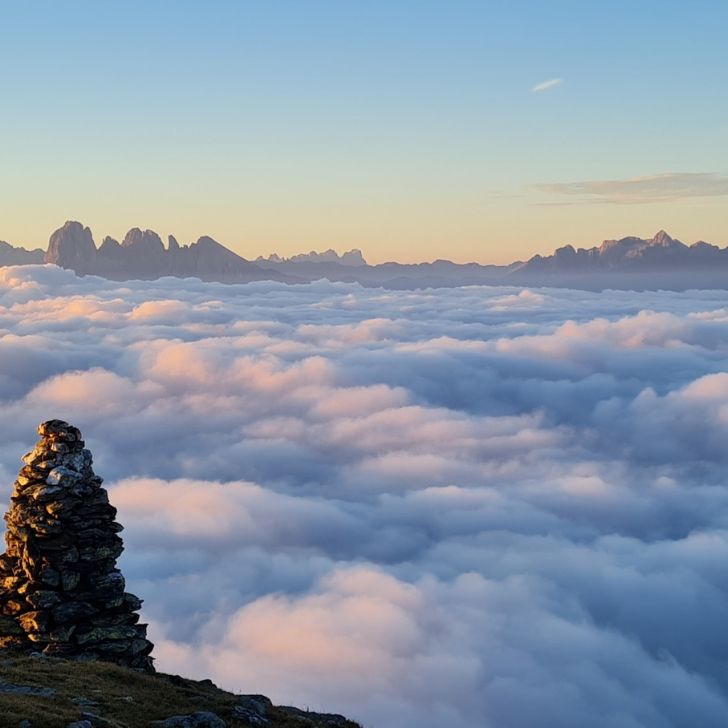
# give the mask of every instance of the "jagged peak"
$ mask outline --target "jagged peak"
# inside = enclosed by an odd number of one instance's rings
[[[220,243],[210,236],[204,235],[205,236],[200,236],[196,242],[196,244],[205,247],[212,247],[219,248],[224,247]]]
[[[656,245],[666,247],[673,245],[680,242],[676,239],[672,237],[663,229],[661,229],[654,235],[652,239],[646,242],[652,245]]]
[[[50,235],[48,250],[44,258],[44,262],[55,264],[65,268],[84,269],[88,259],[93,257],[96,252],[96,247],[90,228],[84,226],[79,222],[70,220]]]
[[[148,229],[143,231],[139,228],[135,227],[128,231],[121,244],[123,248],[136,247],[143,248],[151,252],[157,252],[164,251],[164,246],[158,234],[154,231]]]
[[[62,226],[55,231],[55,233],[64,231],[81,232],[87,231],[90,232],[90,228],[84,226],[81,222],[74,220],[67,220]]]
[[[322,252],[318,252],[313,249],[306,253],[297,254],[287,258],[274,253],[266,257],[260,255],[257,259],[258,262],[271,263],[337,263],[341,265],[352,266],[364,266],[368,265],[361,250],[357,248],[353,248],[340,254],[337,253],[332,247]]]
[[[601,254],[606,252],[615,248],[623,248],[632,247],[640,245],[644,245],[646,241],[644,239],[634,236],[627,236],[619,239],[604,240],[597,250]]]

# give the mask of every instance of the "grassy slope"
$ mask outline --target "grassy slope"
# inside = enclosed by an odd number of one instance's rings
[[[64,728],[69,722],[80,720],[82,712],[88,711],[107,719],[121,728],[147,728],[150,721],[198,711],[212,711],[225,721],[229,728],[242,728],[250,724],[231,717],[233,707],[238,701],[235,695],[218,689],[209,681],[194,681],[162,674],[149,675],[107,663],[88,663],[51,659],[9,656],[0,658],[0,683],[56,689],[55,698],[27,695],[0,694],[0,727],[15,728],[22,719],[30,720],[33,728]],[[319,720],[295,717],[273,707],[268,714],[270,728],[309,728],[330,725]],[[97,702],[97,706],[83,707],[73,702],[73,698],[83,698]],[[358,728],[357,723],[344,723],[349,728]]]

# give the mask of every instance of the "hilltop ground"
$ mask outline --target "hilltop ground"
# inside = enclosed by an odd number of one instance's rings
[[[8,655],[0,659],[0,725],[4,728],[64,728],[73,722],[86,720],[95,728],[148,728],[153,721],[165,721],[172,716],[185,716],[203,712],[215,713],[224,723],[186,723],[190,726],[240,728],[251,726],[264,726],[268,728],[359,728],[357,724],[337,715],[311,713],[292,708],[272,706],[269,700],[261,696],[240,696],[220,690],[209,680],[195,681],[164,674],[149,674],[107,663],[70,661],[58,659]],[[169,726],[186,724],[167,722]]]

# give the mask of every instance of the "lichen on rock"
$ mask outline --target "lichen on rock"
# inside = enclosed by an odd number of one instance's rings
[[[101,479],[92,470],[92,457],[78,429],[61,420],[49,420],[37,427],[41,438],[33,450],[22,458],[24,465],[15,481],[11,506],[6,515],[6,552],[0,556],[0,648],[34,651],[61,657],[105,660],[132,667],[153,671],[152,644],[146,637],[146,625],[138,623],[141,600],[125,591],[125,581],[115,562],[124,548],[118,533],[122,530]]]

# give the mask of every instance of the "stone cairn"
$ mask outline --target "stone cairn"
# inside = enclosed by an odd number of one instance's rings
[[[21,458],[25,464],[15,481],[11,507],[6,516],[6,553],[0,556],[0,648],[10,648],[75,659],[99,659],[149,671],[153,671],[152,644],[146,638],[146,625],[138,624],[141,599],[124,591],[125,581],[115,562],[124,548],[119,534],[123,527],[115,521],[116,510],[109,502],[107,491],[101,487],[102,479],[93,473],[91,453],[86,449],[79,430],[60,420],[50,420],[37,427],[41,438],[34,450]]]

